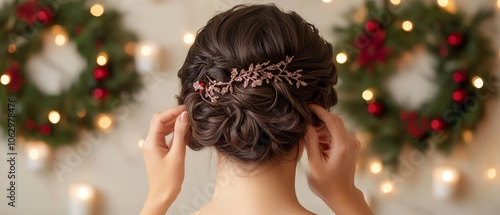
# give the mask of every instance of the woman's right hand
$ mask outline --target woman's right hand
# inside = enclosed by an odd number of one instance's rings
[[[356,164],[360,145],[359,141],[350,135],[346,129],[342,120],[338,117],[317,105],[312,104],[308,106],[314,114],[325,124],[318,128],[309,125],[306,137],[306,147],[309,164],[308,180],[311,190],[317,195],[338,215],[366,215],[373,214],[364,199],[362,192],[355,186],[354,181]]]

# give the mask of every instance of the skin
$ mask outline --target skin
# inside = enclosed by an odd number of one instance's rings
[[[309,108],[324,122],[324,126],[317,128],[309,125],[303,141],[299,142],[299,153],[306,149],[309,162],[308,183],[312,191],[323,200],[336,215],[369,215],[373,214],[363,198],[363,194],[354,184],[355,169],[360,143],[349,134],[340,118],[317,105],[310,105]],[[253,214],[269,215],[274,214],[295,214],[299,215],[313,214],[301,206],[297,199],[295,191],[295,172],[297,161],[282,162],[277,165],[268,165],[250,173],[243,171],[229,161],[219,158],[216,185],[213,199],[204,207],[193,214],[215,214],[219,215],[232,214],[248,215]],[[180,192],[184,177],[185,159],[187,140],[186,133],[189,122],[184,106],[180,106],[155,114],[151,122],[149,133],[143,146],[143,153],[149,181],[149,193],[140,215],[164,215]],[[173,140],[169,143],[165,143],[165,136],[173,132]]]

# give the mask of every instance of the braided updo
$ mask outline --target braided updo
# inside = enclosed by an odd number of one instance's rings
[[[332,46],[320,36],[317,29],[294,12],[285,13],[274,5],[239,5],[210,19],[205,27],[198,32],[196,39],[189,51],[182,67],[178,73],[182,86],[180,93],[177,97],[179,104],[186,104],[190,122],[190,139],[188,144],[191,149],[198,150],[208,147],[213,147],[225,157],[244,164],[260,165],[270,161],[283,159],[296,151],[299,141],[305,136],[307,125],[316,123],[307,105],[313,103],[328,108],[337,103],[337,97],[334,88],[337,78],[336,70],[332,60]],[[271,83],[256,87],[243,88],[242,83],[234,83],[234,92],[221,96],[216,103],[212,103],[203,98],[199,91],[194,91],[193,82],[206,80],[229,81],[232,68],[245,69],[250,65],[269,61],[276,63],[285,60],[285,56],[294,56],[293,61],[286,67],[292,71],[303,70],[301,80],[308,84],[299,88],[286,82]]]

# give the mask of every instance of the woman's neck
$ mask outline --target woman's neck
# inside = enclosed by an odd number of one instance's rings
[[[250,173],[245,173],[233,165],[220,161],[218,167],[215,191],[211,201],[199,212],[207,212],[199,214],[211,214],[216,211],[216,214],[274,214],[278,211],[282,214],[308,214],[306,210],[300,205],[295,192],[295,172],[297,162],[290,162],[273,165],[269,167],[263,167]]]

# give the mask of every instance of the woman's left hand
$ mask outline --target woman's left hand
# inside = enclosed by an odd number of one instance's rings
[[[185,158],[187,141],[186,134],[189,123],[188,115],[183,105],[155,114],[152,119],[148,135],[143,145],[142,150],[149,182],[149,191],[147,199],[141,212],[141,215],[154,215],[159,214],[164,215],[167,210],[180,193],[185,171]],[[173,132],[173,137],[169,144],[166,143],[165,137]]]

